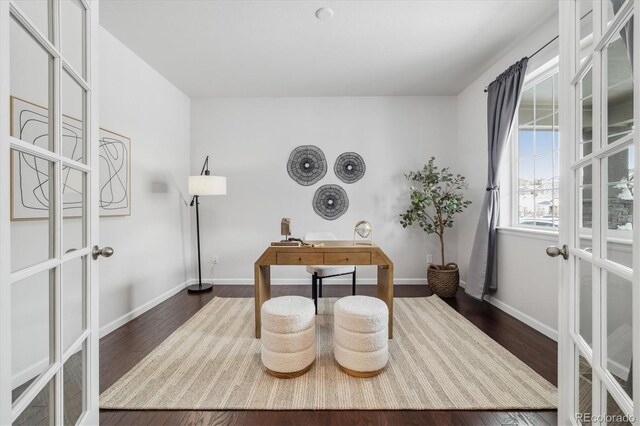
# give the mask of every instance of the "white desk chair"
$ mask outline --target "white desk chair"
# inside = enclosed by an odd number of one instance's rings
[[[322,285],[323,279],[352,274],[352,295],[356,295],[356,267],[344,265],[343,266],[319,265],[317,266],[306,266],[306,271],[312,275],[312,298],[313,298],[317,315],[317,299],[322,297]],[[328,241],[337,240],[336,236],[330,232],[309,232],[304,235],[304,241]]]

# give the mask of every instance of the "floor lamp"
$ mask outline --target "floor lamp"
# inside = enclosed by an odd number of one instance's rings
[[[207,156],[203,165],[200,175],[193,176],[189,176],[188,185],[189,195],[193,196],[190,206],[195,206],[196,210],[197,245],[198,251],[198,283],[187,287],[189,293],[195,293],[204,292],[212,290],[214,284],[202,283],[201,264],[200,233],[199,228],[199,197],[213,195],[226,195],[227,191],[226,181],[226,177],[218,176],[211,176],[208,164],[209,156]]]

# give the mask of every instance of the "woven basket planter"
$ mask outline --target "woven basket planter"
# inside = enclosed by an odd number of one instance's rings
[[[427,270],[427,274],[428,284],[433,293],[440,297],[446,298],[455,296],[459,286],[459,281],[460,281],[458,264],[452,263],[448,263],[444,268],[438,265],[430,264]]]

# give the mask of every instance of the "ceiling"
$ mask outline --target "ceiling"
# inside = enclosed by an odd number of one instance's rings
[[[149,0],[142,1],[100,0],[100,21],[103,26],[165,77],[191,97],[234,96],[350,96],[389,95],[457,95],[505,52],[557,11],[557,0],[499,0],[351,1],[263,1]],[[330,7],[336,13],[330,20],[318,20],[314,14],[319,7]]]

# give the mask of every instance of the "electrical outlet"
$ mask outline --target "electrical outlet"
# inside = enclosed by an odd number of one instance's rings
[[[219,264],[219,257],[218,255],[214,255],[213,258],[213,264]]]
[[[433,263],[433,256],[429,254],[428,256],[427,254],[427,263],[429,264]]]

